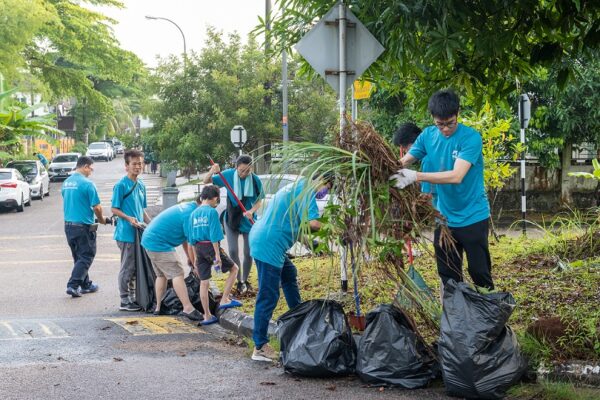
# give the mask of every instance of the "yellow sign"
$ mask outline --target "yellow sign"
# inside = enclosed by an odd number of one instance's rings
[[[356,80],[358,81],[354,81],[354,99],[357,100],[364,99],[368,99],[370,96],[371,91],[373,84],[372,86],[371,82],[365,81],[360,81]]]

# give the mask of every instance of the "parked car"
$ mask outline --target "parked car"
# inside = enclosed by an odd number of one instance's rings
[[[124,146],[123,146],[121,141],[113,139],[113,142],[116,154],[123,154],[124,152]]]
[[[258,175],[262,183],[265,196],[262,206],[257,211],[257,220],[261,217],[269,202],[278,190],[299,180],[302,176],[290,174],[265,174],[263,175]],[[220,190],[220,202],[216,209],[220,216],[226,208],[227,194],[227,189],[223,187]],[[322,198],[317,200],[317,205],[319,210],[319,214],[322,215],[325,207],[329,201],[330,198],[329,193]]]
[[[50,182],[58,179],[66,179],[76,170],[76,166],[78,158],[81,157],[81,153],[63,153],[58,155],[53,158],[48,169],[49,176]]]
[[[21,160],[19,161],[14,161],[10,162],[5,166],[8,168],[12,168],[17,169],[29,184],[31,191],[31,197],[41,199],[45,196],[50,196],[49,183],[50,182],[48,173],[42,163],[38,160]]]
[[[0,168],[0,207],[13,208],[20,212],[24,212],[24,206],[31,206],[31,190],[29,184],[23,176],[17,169],[11,168]]]
[[[88,147],[86,154],[86,156],[90,157],[93,159],[102,159],[107,162],[113,159],[113,154],[111,145],[106,142],[92,142]]]
[[[117,154],[116,147],[115,143],[113,139],[109,139],[111,140],[103,140],[100,142],[104,142],[108,144],[110,148],[111,152],[111,160],[115,158]]]

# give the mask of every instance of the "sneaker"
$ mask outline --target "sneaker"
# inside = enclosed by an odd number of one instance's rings
[[[243,282],[238,281],[236,285],[236,290],[238,294],[242,294],[243,293],[243,289],[244,285]]]
[[[255,291],[254,290],[253,286],[247,281],[245,281],[244,284],[246,288],[246,291],[251,292]]]
[[[119,310],[124,311],[130,311],[132,312],[141,310],[141,308],[138,304],[127,301],[125,302],[122,301],[120,305]]]
[[[255,347],[251,358],[255,361],[273,362],[273,361],[277,360],[278,356],[276,352],[271,348],[269,344],[265,344],[259,349]]]
[[[77,288],[67,287],[66,292],[66,294],[71,295],[73,298],[82,296],[82,292],[80,287],[78,286]]]
[[[99,285],[94,283],[92,283],[86,288],[82,288],[81,291],[82,294],[94,293],[94,292],[98,291],[99,287]]]

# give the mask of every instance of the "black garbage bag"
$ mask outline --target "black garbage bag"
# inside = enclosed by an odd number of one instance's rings
[[[354,372],[356,361],[356,348],[349,325],[341,304],[333,301],[319,300],[311,300],[302,303],[284,314],[277,320],[277,332],[280,343],[282,365],[287,372],[297,375],[312,377],[328,377],[349,375]]]
[[[366,328],[359,345],[358,350],[356,372],[364,382],[377,385],[390,385],[410,389],[425,387],[436,375],[439,370],[436,361],[419,336],[417,336],[411,323],[402,311],[392,305],[385,304],[379,306],[367,314],[366,321]]]
[[[183,311],[183,306],[176,293],[173,287],[169,287],[165,293],[161,305],[161,312],[168,315],[176,315]],[[204,314],[204,311],[201,302],[199,293],[200,281],[191,271],[190,273],[185,279],[188,295],[193,306],[199,311]],[[215,315],[219,304],[211,290],[209,288],[209,306],[211,314]]]
[[[152,311],[156,303],[155,298],[155,281],[156,277],[150,260],[145,250],[141,245],[141,237],[143,233],[143,229],[139,228],[136,229],[135,242],[136,284],[135,290],[136,296],[136,302],[141,306],[144,311]]]
[[[440,340],[438,346],[440,361],[444,383],[448,393],[470,399],[502,399],[509,387],[518,382],[528,366],[526,360],[520,351],[516,336],[506,324],[515,306],[514,298],[508,293],[481,294],[464,282],[458,283],[450,279],[445,286],[444,290]]]

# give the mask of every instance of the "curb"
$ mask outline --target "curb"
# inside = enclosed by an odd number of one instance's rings
[[[572,383],[576,383],[590,386],[600,388],[600,364],[591,364],[593,363],[577,360],[573,360],[565,363],[557,363],[550,366],[539,366],[537,373],[538,379],[547,379],[553,381],[564,381]]]
[[[252,338],[254,325],[254,318],[243,312],[233,309],[225,309],[219,316],[220,326],[241,336]],[[275,336],[276,326],[274,322],[269,321],[268,336]]]

